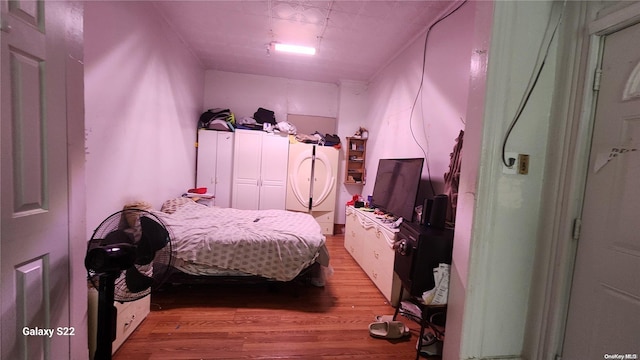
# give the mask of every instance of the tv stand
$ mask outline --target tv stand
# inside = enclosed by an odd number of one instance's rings
[[[349,205],[346,209],[345,238],[344,245],[346,249],[393,307],[397,305],[401,287],[401,282],[394,270],[395,251],[393,247],[399,229],[392,228],[394,222],[387,222],[373,212],[360,210]]]

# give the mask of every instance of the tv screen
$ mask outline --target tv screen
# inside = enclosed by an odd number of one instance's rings
[[[396,217],[401,217],[406,221],[412,221],[416,199],[421,178],[423,164],[424,158],[412,158],[408,159],[380,159],[379,162],[371,202],[373,206],[387,212]]]

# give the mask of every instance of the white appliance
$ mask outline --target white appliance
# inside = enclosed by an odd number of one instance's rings
[[[289,145],[289,163],[287,185],[286,208],[288,210],[311,213],[322,227],[325,234],[333,234],[333,225],[337,188],[339,150],[333,147],[301,143],[295,143]]]

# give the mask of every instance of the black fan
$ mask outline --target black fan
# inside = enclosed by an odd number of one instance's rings
[[[172,261],[170,234],[160,219],[150,212],[139,209],[125,209],[111,215],[102,222],[94,232],[88,246],[85,262],[89,279],[98,292],[98,322],[95,360],[111,359],[112,343],[115,338],[115,316],[114,301],[125,302],[137,300],[150,294],[153,289],[159,287],[167,277]]]

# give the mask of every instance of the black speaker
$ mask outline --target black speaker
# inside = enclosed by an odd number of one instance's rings
[[[430,218],[431,211],[433,203],[433,199],[425,199],[423,205],[420,222],[421,225],[428,226]]]
[[[429,220],[429,226],[440,229],[444,229],[445,225],[448,203],[448,196],[444,194],[440,194],[435,196],[433,200],[433,204],[431,208]]]
[[[435,281],[433,275],[433,269],[438,267],[440,263],[451,264],[454,229],[444,228],[425,227],[412,223],[403,222],[397,235],[394,270],[400,279],[404,288],[408,291],[411,296],[421,296],[422,293],[435,287]]]

